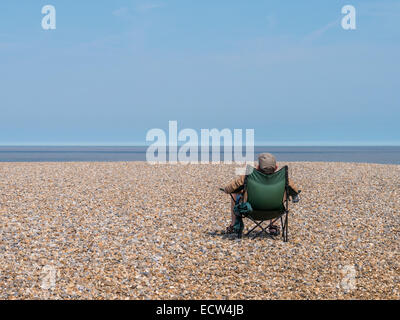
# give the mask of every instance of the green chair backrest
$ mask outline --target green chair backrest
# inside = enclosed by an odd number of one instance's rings
[[[288,167],[286,166],[272,174],[265,174],[254,169],[252,171],[247,177],[247,186],[248,200],[254,211],[284,211],[285,209],[283,202],[285,190],[286,190]]]

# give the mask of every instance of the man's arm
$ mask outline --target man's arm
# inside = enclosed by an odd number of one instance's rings
[[[298,189],[291,179],[289,179],[289,195],[292,196],[292,197],[297,195],[298,193],[299,195],[299,191]]]
[[[234,191],[238,189],[244,185],[245,175],[241,175],[243,176],[239,176],[232,181],[227,185],[224,187],[224,191],[229,194],[234,192]]]

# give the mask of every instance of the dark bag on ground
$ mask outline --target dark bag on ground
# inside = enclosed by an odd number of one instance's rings
[[[236,200],[236,202],[234,208],[234,212],[236,217],[234,227],[234,231],[240,235],[242,232],[244,228],[243,217],[246,217],[249,213],[253,211],[253,210],[249,202],[240,202],[242,195],[239,195]]]

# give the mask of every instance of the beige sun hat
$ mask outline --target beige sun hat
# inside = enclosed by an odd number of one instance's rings
[[[269,174],[275,172],[276,166],[276,160],[274,156],[272,154],[268,153],[263,153],[258,156],[258,161],[260,170],[264,172]]]

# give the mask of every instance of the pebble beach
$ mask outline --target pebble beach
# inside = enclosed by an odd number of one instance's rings
[[[153,165],[143,162],[57,162],[51,163],[0,163],[0,299],[400,299],[400,165],[317,162],[278,163],[289,166],[290,176],[302,191],[300,203],[289,203],[289,241],[285,243],[278,237],[237,238],[223,233],[230,220],[230,197],[217,189],[233,179],[240,166],[232,164],[172,165]],[[245,228],[252,225],[245,219]]]

